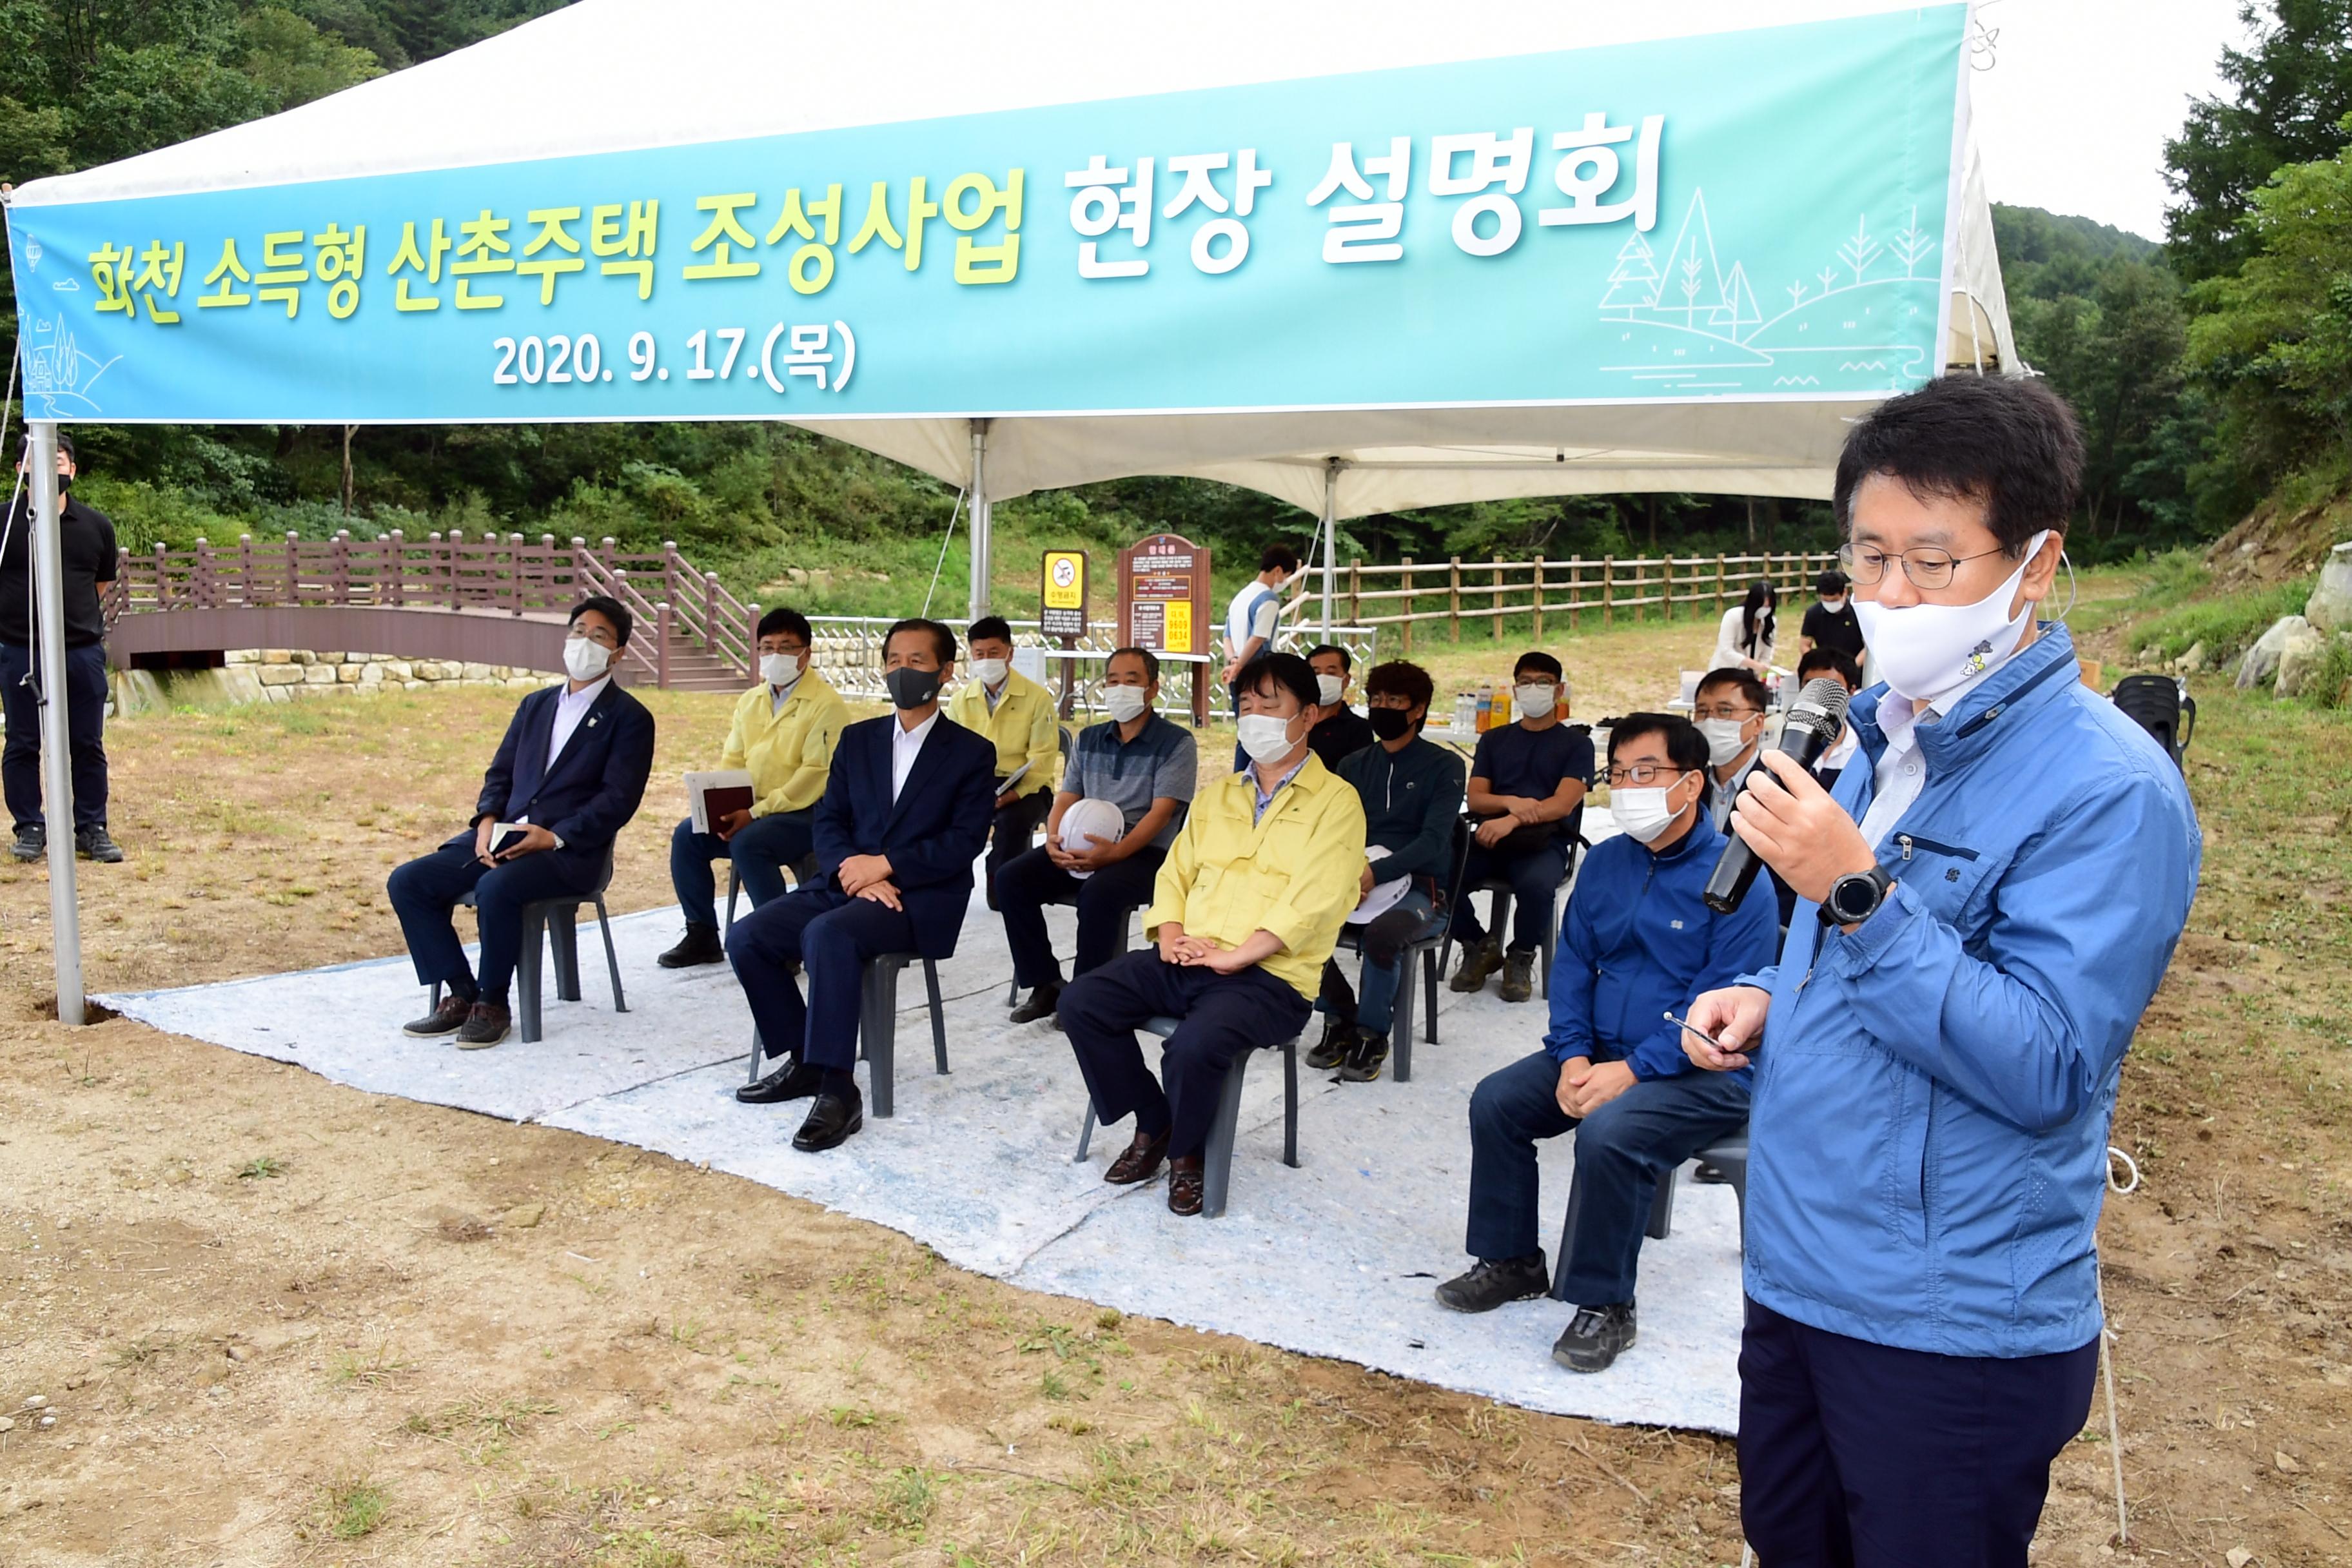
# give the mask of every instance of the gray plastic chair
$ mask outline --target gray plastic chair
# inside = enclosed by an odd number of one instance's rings
[[[1226,1076],[1204,1153],[1202,1215],[1209,1218],[1221,1217],[1225,1210],[1246,1065],[1254,1051],[1245,1051],[1235,1058]],[[1280,1045],[1285,1065],[1285,1144],[1283,1163],[1295,1169],[1300,1165],[1297,1151],[1297,1036]],[[1095,1109],[1089,1098],[1074,1163],[1085,1162],[1097,1121]],[[1140,1031],[1165,1039],[1178,1029],[1180,1019],[1157,1015],[1144,1021]]]
[[[590,892],[534,901],[523,905],[520,957],[516,974],[516,1013],[521,1043],[538,1043],[541,1038],[541,957],[551,936],[559,1001],[582,1000],[577,946],[577,911],[583,903],[594,904],[606,955],[615,1013],[627,1012],[604,897],[614,873],[614,852],[608,847],[596,884]],[[461,907],[479,909],[470,889],[458,901]],[[437,982],[432,988],[432,1007],[438,1009],[444,987]]]
[[[911,963],[920,962],[924,973],[937,1074],[950,1074],[942,1005],[935,962],[910,952],[881,954],[866,961],[861,973],[860,1053],[869,1065],[869,1090],[874,1114],[880,1119],[894,1115],[895,1028],[898,973]],[[747,1082],[758,1082],[765,1056],[763,1040],[755,1026],[748,1063]]]

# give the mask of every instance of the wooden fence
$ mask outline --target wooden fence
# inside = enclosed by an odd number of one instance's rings
[[[1532,637],[1543,637],[1549,618],[1555,631],[1574,632],[1580,615],[1611,626],[1618,616],[1675,617],[1678,611],[1712,617],[1742,598],[1754,580],[1769,580],[1787,596],[1802,597],[1820,573],[1838,564],[1834,552],[1782,552],[1738,555],[1512,561],[1497,556],[1485,562],[1457,556],[1419,563],[1409,556],[1393,565],[1366,565],[1357,557],[1334,574],[1333,617],[1351,626],[1398,626],[1405,652],[1412,650],[1416,629],[1443,626],[1449,641],[1459,642],[1465,624],[1501,639],[1507,620],[1528,621]],[[1302,574],[1300,592],[1283,607],[1286,623],[1319,625],[1322,584],[1320,569],[1311,567]]]
[[[671,662],[688,649],[751,680],[756,663],[758,606],[739,602],[716,578],[688,563],[671,542],[659,553],[622,552],[609,536],[593,547],[578,536],[561,545],[553,535],[486,534],[469,540],[458,530],[410,540],[400,531],[357,540],[345,531],[326,541],[240,537],[235,545],[216,546],[200,538],[192,550],[173,551],[158,542],[151,552],[121,552],[106,605],[108,616],[160,610],[329,606],[445,609],[522,616],[533,612],[562,612],[588,593],[606,594],[626,605],[653,636],[631,641],[626,661],[644,676],[667,686]]]

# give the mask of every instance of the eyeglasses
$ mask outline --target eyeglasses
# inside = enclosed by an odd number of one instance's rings
[[[1647,786],[1678,776],[1685,771],[1668,764],[1657,763],[1637,763],[1620,767],[1612,766],[1607,770],[1606,782],[1612,786],[1629,785],[1638,787]]]
[[[1745,706],[1718,705],[1714,707],[1696,706],[1692,714],[1696,720],[1725,720],[1742,721],[1760,714],[1761,710]]]
[[[1873,586],[1883,580],[1889,561],[1899,562],[1905,574],[1916,587],[1933,591],[1950,585],[1958,563],[2005,552],[2000,548],[1967,556],[1955,556],[1942,550],[1923,549],[1901,552],[1889,552],[1849,542],[1841,546],[1837,553],[1853,584]]]

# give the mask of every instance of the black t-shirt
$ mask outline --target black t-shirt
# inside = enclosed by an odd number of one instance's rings
[[[1588,730],[1558,723],[1536,731],[1517,722],[1487,732],[1479,739],[1469,772],[1472,777],[1485,779],[1491,794],[1542,800],[1553,795],[1564,781],[1572,778],[1590,784],[1593,774],[1595,753]],[[1560,837],[1572,841],[1580,830],[1582,805],[1558,824]]]
[[[99,644],[105,634],[98,585],[115,581],[119,549],[111,522],[104,514],[68,496],[61,521],[62,564],[65,647],[72,649]],[[33,556],[30,496],[22,497],[7,522],[5,546],[0,548],[0,643],[28,647],[35,642],[34,622],[28,607],[28,578]]]
[[[1859,661],[1864,656],[1864,643],[1851,597],[1834,612],[1818,601],[1807,610],[1802,622],[1801,635],[1812,640],[1815,646],[1844,652]]]
[[[1367,718],[1344,705],[1338,711],[1318,722],[1309,731],[1307,743],[1312,752],[1330,770],[1335,772],[1343,758],[1374,742],[1377,738]]]

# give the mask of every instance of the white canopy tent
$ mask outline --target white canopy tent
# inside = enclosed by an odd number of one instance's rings
[[[1076,0],[1026,0],[1009,10],[933,0],[871,0],[851,6],[746,0],[585,0],[466,49],[283,113],[100,168],[34,183],[13,194],[13,221],[37,219],[41,208],[271,188],[816,132],[1528,55],[1920,8],[1869,0],[1664,0],[1633,7],[1573,0],[1499,0],[1447,14],[1413,0],[1195,0],[1178,12]],[[990,502],[1045,489],[1139,474],[1187,475],[1246,485],[1323,519],[1324,621],[1329,621],[1331,539],[1336,520],[1412,507],[1548,494],[1673,490],[1823,499],[1847,423],[1881,395],[1834,395],[1377,403],[1092,412],[978,405],[911,415],[775,416],[898,459],[968,490],[971,499],[971,614],[988,605]],[[1937,264],[1945,282],[1936,333],[1947,366],[2020,370],[2000,289],[1988,205],[1968,134],[1964,50],[1948,159],[1923,176],[1949,184]],[[62,1016],[79,1016],[79,961],[70,984],[72,846],[53,837]],[[64,735],[46,736],[52,799],[65,798]],[[43,587],[55,593],[54,522],[41,531]],[[35,466],[37,516],[53,519],[46,461]],[[1041,208],[1065,198],[1042,179],[1031,200]],[[1173,359],[1212,351],[1171,340],[1161,350]],[[55,430],[28,399],[37,440]],[[44,597],[45,639],[59,621]]]

